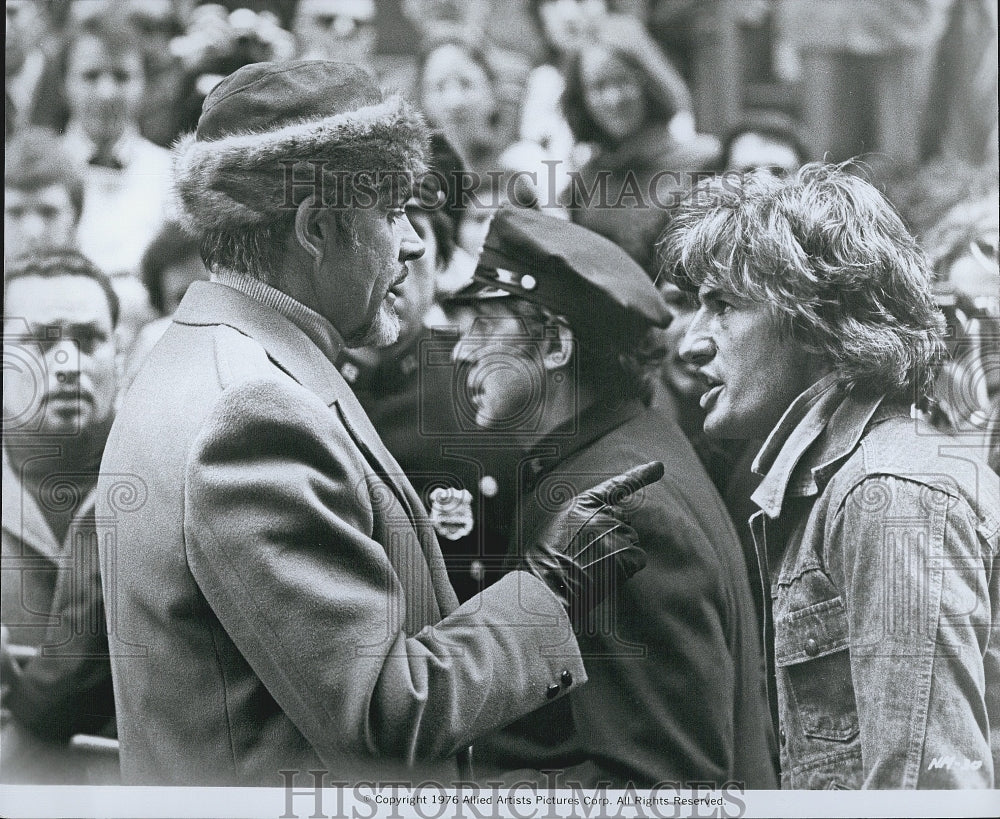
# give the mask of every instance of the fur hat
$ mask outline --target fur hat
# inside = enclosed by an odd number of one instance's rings
[[[278,63],[257,63],[244,66],[219,83],[206,98],[196,131],[175,143],[173,160],[175,204],[179,221],[191,233],[264,224],[316,191],[317,170],[322,167],[330,186],[322,195],[336,198],[332,174],[370,174],[374,184],[392,174],[423,174],[428,137],[423,117],[399,97],[384,95],[368,72],[358,66],[322,60]]]

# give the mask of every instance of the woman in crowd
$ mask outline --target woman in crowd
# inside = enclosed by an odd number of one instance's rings
[[[486,173],[497,168],[499,156],[507,140],[503,132],[497,90],[497,77],[483,54],[467,44],[455,40],[436,45],[424,54],[418,67],[418,85],[420,104],[431,126],[440,130],[459,155],[466,168],[483,178],[483,184],[476,186],[465,210],[458,236],[459,244],[471,253],[476,253],[494,203]]]
[[[492,214],[499,205],[509,202],[522,206],[535,206],[543,199],[546,167],[542,162],[547,156],[537,144],[515,140],[514,130],[501,106],[500,79],[483,53],[464,42],[448,41],[435,46],[423,55],[418,69],[418,86],[421,106],[430,124],[439,130],[450,143],[470,173],[470,182],[464,185],[463,214],[458,233],[458,245],[473,256],[477,254]],[[524,172],[537,174],[538,186],[527,184]]]
[[[665,212],[690,184],[690,174],[708,168],[719,152],[715,138],[695,135],[689,91],[680,76],[665,59],[637,19],[623,16],[610,16],[601,24],[596,41],[581,48],[568,65],[562,102],[565,116],[576,140],[592,144],[595,153],[571,182],[563,197],[573,220],[617,242],[650,273],[654,272],[653,244],[663,225]]]
[[[504,140],[497,98],[497,77],[483,54],[467,44],[451,41],[436,45],[424,54],[419,67],[419,95],[422,108],[431,125],[440,130],[474,171],[485,171],[490,169]]]
[[[558,163],[556,189],[561,192],[569,181],[568,172],[578,167],[585,159],[576,143],[558,102],[565,90],[565,67],[590,33],[597,28],[607,11],[603,0],[536,0],[530,4],[533,20],[543,40],[546,52],[541,63],[534,68],[528,78],[524,93],[519,132],[521,139],[537,144],[546,154],[547,158]]]

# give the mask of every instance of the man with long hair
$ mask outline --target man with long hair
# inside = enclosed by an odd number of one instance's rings
[[[682,353],[704,376],[705,432],[717,438],[765,438],[753,468],[764,478],[752,497],[759,510],[750,518],[766,601],[763,630],[767,646],[771,703],[778,733],[783,788],[993,787],[1000,749],[1000,652],[994,631],[1000,596],[996,476],[971,448],[912,418],[911,404],[924,394],[942,350],[942,317],[933,304],[927,260],[895,212],[873,186],[843,168],[813,164],[782,180],[763,170],[702,183],[675,217],[660,243],[664,271],[681,288],[697,295],[699,306],[682,343]]]

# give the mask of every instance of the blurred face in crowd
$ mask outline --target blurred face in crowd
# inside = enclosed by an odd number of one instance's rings
[[[947,274],[947,281],[957,290],[964,294],[978,307],[994,317],[1000,318],[1000,268],[998,268],[998,232],[994,230],[982,235],[970,243],[967,251],[959,256],[951,265]]]
[[[674,393],[683,398],[697,400],[704,390],[704,382],[695,365],[682,357],[681,350],[683,339],[697,311],[690,298],[674,284],[668,282],[659,288],[669,308],[671,315],[671,321],[665,332],[665,339],[668,349],[664,367],[664,375]]]
[[[823,371],[812,356],[805,353],[800,344],[780,331],[779,322],[768,305],[741,299],[709,280],[698,289],[699,306],[688,327],[681,346],[683,359],[696,366],[703,380],[703,393],[699,402],[705,413],[704,430],[710,437],[736,439],[766,438],[795,398],[823,375]]]
[[[4,257],[8,260],[24,253],[73,245],[78,216],[74,207],[68,190],[62,185],[55,183],[30,190],[5,187],[4,204]]]
[[[129,275],[120,275],[112,278],[111,283],[119,301],[119,316],[115,331],[118,349],[124,353],[129,354],[139,334],[145,325],[159,317],[150,300],[148,291],[145,286],[137,277]]]
[[[602,0],[546,0],[539,5],[538,12],[546,40],[561,52],[570,52],[578,48],[584,43],[592,28],[606,11],[606,3]]]
[[[128,0],[128,20],[140,37],[147,65],[164,66],[169,65],[172,60],[170,40],[179,33],[176,23],[172,0]]]
[[[768,168],[780,175],[786,175],[798,169],[802,162],[793,146],[773,137],[752,132],[747,132],[737,137],[730,146],[729,170],[744,172],[759,168]]]
[[[524,426],[544,403],[545,371],[540,339],[531,335],[530,320],[517,315],[509,310],[507,297],[477,302],[474,311],[465,316],[461,337],[453,352],[453,359],[459,365],[456,372],[462,390],[459,403],[473,413],[476,425],[484,429],[527,431]]]
[[[484,0],[403,0],[403,11],[412,24],[417,28],[423,43],[433,43],[451,39],[475,41],[483,32],[490,9],[490,4]]]
[[[299,51],[303,58],[314,59],[328,59],[351,63],[364,63],[370,60],[375,50],[376,32],[374,25],[375,7],[373,0],[300,0],[291,27],[299,45]]]
[[[415,231],[402,206],[387,209],[358,209],[354,215],[354,242],[345,242],[334,222],[333,214],[328,212],[318,218],[325,221],[321,249],[322,257],[310,282],[310,291],[301,300],[332,323],[349,347],[383,347],[393,344],[400,334],[400,319],[393,305],[402,297],[401,287],[409,273],[407,263],[419,259],[424,252],[424,244]]]
[[[32,276],[14,279],[6,287],[4,331],[7,350],[3,376],[5,425],[22,426],[47,434],[69,435],[84,432],[93,425],[107,419],[112,410],[117,386],[114,336],[110,306],[105,292],[95,280],[77,274],[47,278]]]
[[[141,103],[144,86],[142,58],[138,50],[130,50],[115,54],[110,51],[99,38],[84,36],[78,40],[68,56],[66,84],[66,93],[72,119],[80,123],[88,137],[101,147],[110,144],[120,138],[127,124],[134,120]]]
[[[990,399],[1000,395],[1000,342],[996,330],[1000,323],[1000,266],[998,262],[998,234],[996,230],[989,230],[970,243],[967,252],[956,258],[947,271],[947,283],[968,298],[987,318],[985,321],[981,320],[967,330],[977,338],[978,353],[985,390]]]
[[[421,87],[422,106],[426,115],[433,125],[442,129],[448,139],[463,148],[489,134],[492,129],[491,120],[497,106],[495,90],[486,70],[461,47],[448,43],[438,48],[430,55],[425,63]]]
[[[38,45],[39,39],[45,27],[44,6],[32,0],[6,0],[5,37],[5,70],[7,74],[14,74],[20,71],[29,52]]]
[[[580,69],[586,104],[591,115],[600,127],[614,140],[621,141],[635,134],[645,122],[645,95],[641,79],[633,68],[626,64],[621,58],[604,48],[590,48],[581,53]]]

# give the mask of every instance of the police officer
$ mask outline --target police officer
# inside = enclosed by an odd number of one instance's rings
[[[672,418],[649,406],[652,370],[662,356],[661,329],[670,319],[666,304],[646,274],[621,248],[582,227],[529,210],[506,208],[495,215],[471,283],[452,299],[472,307],[454,354],[465,389],[462,401],[479,425],[522,441],[522,454],[514,477],[520,490],[518,526],[509,548],[515,553],[581,489],[632,464],[657,458],[666,464],[666,478],[633,497],[629,516],[649,557],[647,568],[595,610],[579,640],[591,682],[477,746],[477,761],[497,769],[564,770],[568,784],[652,787],[661,782],[739,782],[750,788],[775,788],[770,725],[764,691],[762,658],[743,555],[725,507],[685,436]]]
[[[495,579],[506,548],[507,531],[514,509],[509,485],[501,486],[497,476],[512,473],[516,449],[458,415],[454,398],[451,354],[457,338],[456,328],[434,298],[443,280],[468,261],[462,280],[468,278],[475,260],[458,252],[457,233],[463,210],[457,183],[464,170],[460,158],[443,135],[434,132],[431,139],[431,172],[423,176],[406,206],[407,216],[426,248],[423,256],[409,263],[410,275],[400,287],[394,308],[400,319],[400,338],[391,346],[343,349],[337,365],[383,441],[428,508],[441,544],[451,582],[460,600],[467,600]]]

